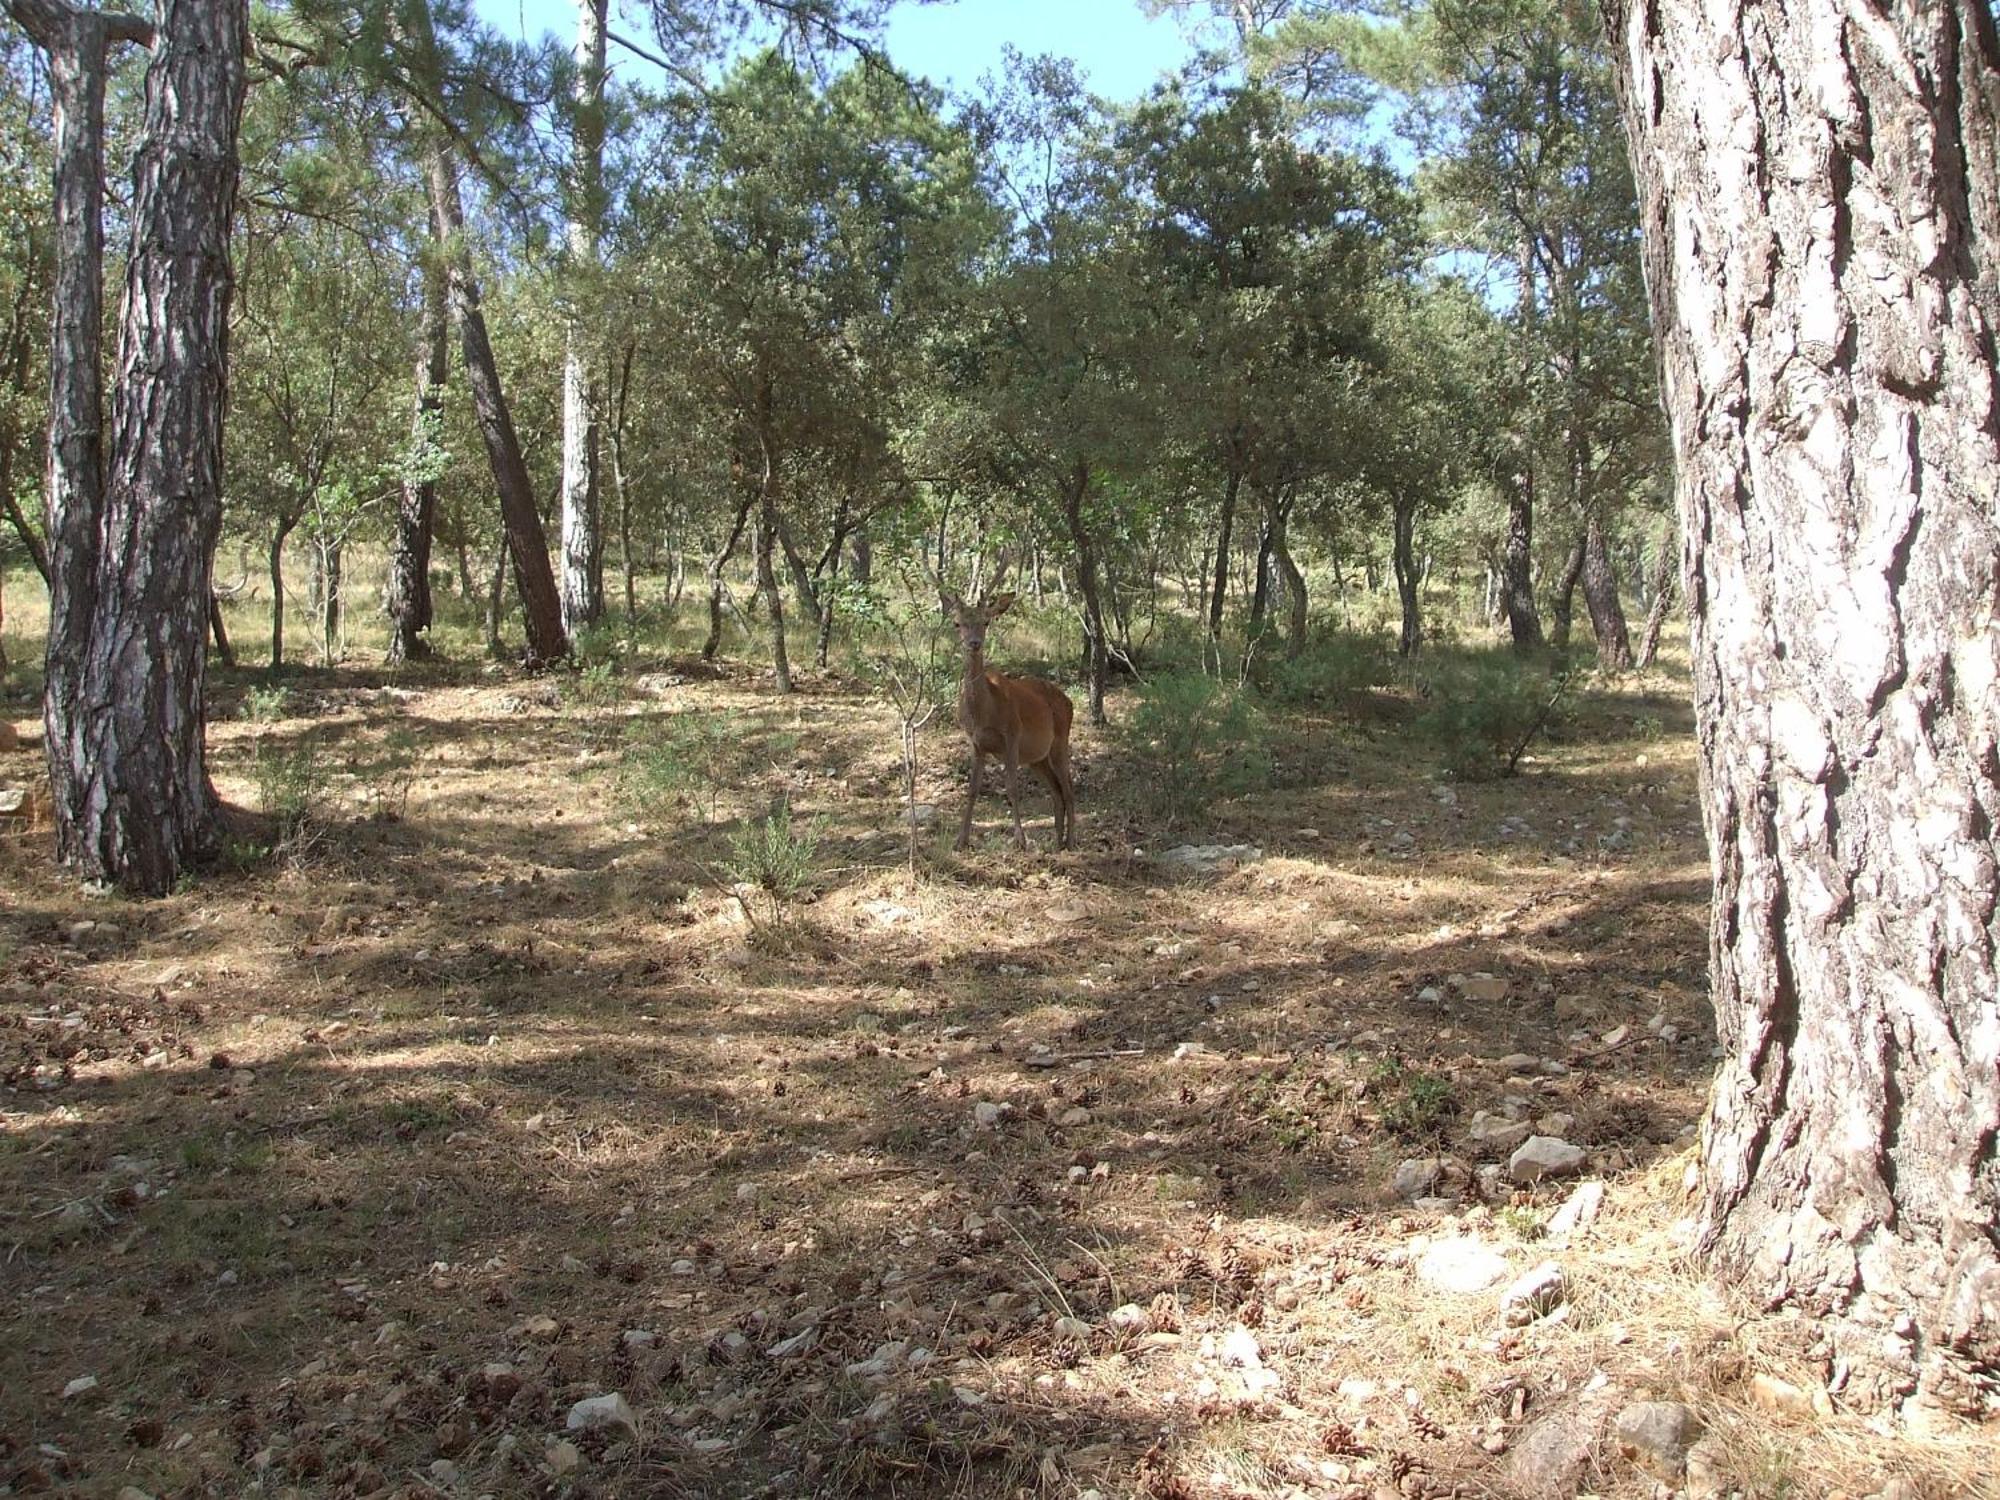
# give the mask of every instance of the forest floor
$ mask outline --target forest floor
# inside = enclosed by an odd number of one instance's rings
[[[1276,789],[1167,830],[1106,736],[1078,722],[1080,849],[1051,855],[1046,796],[1036,787],[1025,855],[1005,835],[1005,801],[985,800],[973,849],[951,854],[964,760],[947,724],[923,736],[921,876],[908,875],[895,720],[858,682],[811,672],[787,702],[747,667],[717,672],[685,660],[629,661],[611,684],[469,666],[300,673],[280,701],[249,671],[216,680],[210,745],[223,796],[255,808],[258,764],[301,766],[328,800],[289,850],[235,846],[233,862],[151,903],[85,892],[49,863],[45,828],[0,840],[0,1494],[281,1495],[1358,1497],[1664,1491],[1614,1436],[1635,1402],[1687,1402],[1706,1429],[1692,1492],[1768,1496],[1996,1493],[1974,1433],[1898,1445],[1825,1408],[1811,1324],[1734,1307],[1687,1259],[1687,1184],[1714,1041],[1704,982],[1708,885],[1684,682],[1662,677],[1589,691],[1570,725],[1508,781],[1450,783],[1411,744],[1408,701],[1383,691],[1284,719]],[[732,834],[778,797],[825,826],[805,894],[753,925],[727,887]],[[627,768],[636,732],[694,712],[718,727],[714,815],[636,816]],[[1583,1148],[1574,1173],[1525,1184],[1506,1177],[1515,1120]],[[1188,872],[1156,858],[1177,844],[1256,845],[1240,865]],[[1509,1284],[1549,1261],[1562,1287],[1503,1312]],[[40,750],[0,753],[0,787],[35,784]]]

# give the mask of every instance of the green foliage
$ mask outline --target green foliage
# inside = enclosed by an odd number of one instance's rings
[[[692,808],[704,826],[713,821],[721,795],[729,786],[729,769],[743,729],[733,714],[688,711],[636,730],[618,771],[618,797],[632,816],[644,822],[661,824],[684,808]]]
[[[1486,780],[1510,774],[1530,742],[1554,721],[1573,677],[1567,662],[1524,658],[1503,649],[1434,658],[1420,686],[1428,704],[1416,722],[1416,732],[1436,749],[1447,771],[1461,780]]]
[[[579,665],[563,679],[561,691],[566,708],[596,709],[609,707],[621,701],[624,692],[615,662],[609,659],[587,660],[579,658]]]
[[[277,824],[277,849],[295,856],[304,852],[314,837],[315,825],[323,811],[330,788],[330,775],[316,740],[308,736],[287,749],[261,737],[257,744],[252,768],[260,806]]]
[[[1267,692],[1274,702],[1289,706],[1322,705],[1378,687],[1395,679],[1395,657],[1392,643],[1380,634],[1335,630],[1314,636],[1306,649],[1295,656],[1273,660],[1267,670]]]
[[[825,819],[814,819],[801,826],[794,826],[789,802],[780,802],[767,817],[736,832],[730,840],[730,855],[726,867],[735,895],[754,926],[774,928],[786,925],[792,905],[810,881]]]
[[[246,690],[240,709],[240,716],[247,722],[259,728],[266,727],[289,716],[291,695],[289,688],[282,684],[259,685],[253,684]]]
[[[1382,1099],[1382,1123],[1397,1135],[1412,1139],[1434,1139],[1442,1135],[1450,1120],[1459,1113],[1461,1104],[1448,1077],[1408,1067],[1400,1057],[1389,1056],[1378,1065],[1369,1079],[1369,1091]]]
[[[399,821],[406,815],[409,797],[422,762],[423,748],[416,731],[406,725],[397,725],[384,738],[382,755],[369,767],[370,779],[369,791],[375,807],[375,816],[388,821]]]
[[[1233,686],[1199,674],[1169,674],[1155,678],[1141,690],[1140,702],[1121,731],[1128,765],[1151,806],[1158,809],[1169,827],[1205,813],[1217,798],[1246,794],[1269,784],[1271,769],[1266,723],[1246,694]]]

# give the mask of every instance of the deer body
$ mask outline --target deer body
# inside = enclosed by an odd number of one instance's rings
[[[986,627],[1013,602],[1014,595],[985,596],[974,606],[941,588],[943,603],[956,622],[966,656],[956,719],[972,750],[967,799],[955,848],[964,849],[969,842],[972,817],[988,755],[999,759],[1004,767],[1017,847],[1027,848],[1018,802],[1018,774],[1025,766],[1040,775],[1054,795],[1056,848],[1071,848],[1074,842],[1074,791],[1070,772],[1068,743],[1074,707],[1062,690],[1039,678],[1007,676],[987,669],[984,654]]]

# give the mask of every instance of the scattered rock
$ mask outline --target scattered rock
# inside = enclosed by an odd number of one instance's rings
[[[573,1472],[581,1464],[581,1454],[574,1443],[564,1440],[555,1443],[546,1450],[545,1459],[551,1473],[560,1476]]]
[[[1048,908],[1044,914],[1049,920],[1060,924],[1071,925],[1087,921],[1091,915],[1087,907],[1073,903]]]
[[[621,1334],[621,1343],[626,1349],[633,1350],[651,1348],[657,1344],[658,1336],[654,1330],[628,1329]]]
[[[1259,846],[1244,844],[1177,845],[1156,856],[1156,862],[1192,873],[1212,874],[1262,860],[1265,851]]]
[[[1461,1236],[1438,1241],[1425,1249],[1416,1264],[1416,1275],[1427,1284],[1455,1294],[1475,1294],[1496,1285],[1508,1275],[1509,1267],[1506,1257],[1476,1236]]]
[[[1573,1235],[1590,1225],[1599,1214],[1605,1193],[1605,1183],[1594,1179],[1578,1185],[1550,1219],[1546,1227],[1548,1234],[1553,1237],[1565,1237]]]
[[[1586,1153],[1579,1147],[1557,1137],[1536,1135],[1528,1138],[1511,1156],[1508,1163],[1508,1174],[1516,1183],[1534,1183],[1545,1177],[1564,1175],[1580,1170],[1586,1159]]]
[[[1089,1124],[1093,1117],[1088,1109],[1080,1107],[1072,1107],[1061,1114],[1058,1123],[1065,1127],[1078,1127]]]
[[[863,903],[861,909],[873,918],[879,926],[888,927],[914,923],[919,915],[914,909],[885,899],[875,899]]]
[[[545,1314],[540,1314],[529,1317],[515,1327],[513,1331],[516,1335],[539,1341],[547,1341],[554,1340],[560,1332],[560,1323],[554,1318]]]
[[[1571,1409],[1546,1416],[1526,1429],[1509,1452],[1504,1470],[1514,1489],[1531,1500],[1574,1500],[1584,1475],[1591,1462],[1596,1441],[1596,1427],[1584,1413]]]
[[[637,1419],[621,1392],[613,1392],[578,1401],[570,1408],[565,1424],[568,1431],[620,1430],[634,1437],[638,1432]]]
[[[1150,1316],[1146,1309],[1135,1303],[1126,1303],[1112,1310],[1107,1321],[1112,1328],[1121,1332],[1140,1333],[1147,1331],[1150,1325]]]
[[[1501,1296],[1502,1320],[1509,1326],[1523,1326],[1550,1315],[1565,1303],[1567,1291],[1565,1273],[1556,1262],[1543,1262],[1515,1281]]]
[[[1795,1418],[1809,1418],[1814,1414],[1815,1404],[1810,1394],[1801,1387],[1775,1376],[1761,1372],[1752,1376],[1747,1390],[1753,1403],[1774,1414]]]
[[[63,1399],[68,1400],[84,1396],[98,1390],[99,1383],[95,1375],[84,1375],[73,1379],[66,1384],[62,1393]]]
[[[1527,1121],[1510,1120],[1479,1111],[1474,1116],[1469,1126],[1467,1140],[1475,1148],[1510,1152],[1524,1143],[1533,1132],[1533,1126]]]
[[[20,788],[0,788],[0,816],[22,816],[27,804],[28,796],[27,790]],[[4,725],[4,721],[0,721],[0,725]]]
[[[782,1359],[806,1352],[817,1342],[818,1330],[816,1326],[809,1326],[801,1331],[775,1343],[765,1351],[771,1359]]]
[[[983,1130],[996,1130],[1010,1112],[1010,1105],[989,1101],[979,1101],[973,1107],[973,1121],[975,1128]]]
[[[1392,1174],[1389,1185],[1390,1194],[1397,1199],[1410,1200],[1426,1196],[1436,1184],[1442,1172],[1443,1162],[1439,1157],[1407,1159],[1399,1163]]]
[[[1485,972],[1477,972],[1466,977],[1460,987],[1461,993],[1466,1000],[1482,1003],[1496,1003],[1507,998],[1509,987],[1506,980]]]
[[[1689,1500],[1721,1500],[1732,1488],[1724,1449],[1714,1438],[1705,1438],[1689,1447],[1686,1455],[1684,1489]],[[1907,1500],[1919,1500],[1914,1492]]]
[[[1633,1404],[1619,1413],[1614,1426],[1621,1453],[1649,1471],[1670,1482],[1678,1480],[1685,1470],[1689,1450],[1702,1432],[1702,1423],[1693,1409],[1679,1402],[1650,1401]]]

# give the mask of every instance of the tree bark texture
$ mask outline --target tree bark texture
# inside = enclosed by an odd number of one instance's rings
[[[1542,627],[1534,598],[1532,582],[1532,523],[1534,487],[1532,464],[1524,464],[1522,470],[1507,481],[1508,523],[1501,572],[1502,601],[1515,651],[1538,650],[1544,643]]]
[[[1671,525],[1658,544],[1655,557],[1648,574],[1647,584],[1651,602],[1635,655],[1634,665],[1641,671],[1650,668],[1656,657],[1666,617],[1678,592],[1676,579],[1674,534]]]
[[[386,607],[391,626],[386,658],[392,662],[421,659],[432,654],[424,635],[434,618],[429,573],[437,500],[435,482],[425,474],[403,480],[390,562]],[[420,452],[438,437],[443,411],[443,391],[449,375],[448,300],[442,257],[446,247],[434,243],[423,267],[424,311],[416,362],[412,443]]]
[[[1567,555],[1563,570],[1556,581],[1550,604],[1549,644],[1559,651],[1566,650],[1570,643],[1573,619],[1575,594],[1584,569],[1586,550],[1586,536],[1580,529]]]
[[[1593,514],[1586,524],[1582,585],[1597,647],[1599,667],[1623,672],[1631,667],[1633,659],[1627,624],[1618,592],[1617,575],[1603,529],[1597,516]]]
[[[604,611],[599,429],[600,390],[595,380],[591,329],[582,310],[597,262],[602,206],[602,171],[607,0],[578,0],[578,30],[574,56],[572,155],[567,193],[566,226],[569,277],[565,337],[561,490],[561,604],[564,629],[571,633],[602,618]]]
[[[1420,578],[1414,548],[1415,503],[1398,500],[1393,509],[1393,541],[1392,558],[1401,610],[1401,624],[1398,648],[1400,655],[1414,655],[1421,645]]]
[[[762,462],[753,544],[756,583],[767,612],[774,679],[777,692],[788,695],[794,691],[787,655],[783,603],[773,562],[779,524],[777,505],[778,459],[775,442],[769,430],[770,393],[768,386],[761,386],[758,399],[760,421],[758,438]]]
[[[285,584],[283,572],[283,560],[286,541],[298,518],[295,514],[288,517],[280,517],[274,525],[268,556],[268,566],[272,592],[270,636],[271,643],[270,666],[274,671],[283,664],[285,645]]]
[[[743,491],[730,528],[720,548],[711,556],[705,570],[709,627],[701,652],[702,660],[712,661],[718,653],[722,633],[727,587],[724,575],[730,559],[739,543],[756,498],[755,492]]]
[[[447,248],[447,288],[452,314],[460,335],[462,357],[475,414],[491,463],[516,584],[524,610],[529,664],[546,666],[568,654],[561,608],[541,517],[497,369],[464,236],[463,212],[457,171],[443,143],[432,146],[426,166],[435,237]]]
[[[1704,801],[1713,868],[1712,991],[1724,1053],[1704,1127],[1700,1244],[1718,1271],[1771,1304],[1793,1304],[1822,1319],[1832,1339],[1834,1386],[1855,1405],[1919,1398],[1991,1413],[2000,1376],[2000,964],[2000,623],[2000,387],[1994,355],[2000,287],[2000,50],[1987,9],[1968,0],[1880,5],[1606,0],[1642,209],[1646,264],[1673,436]]]
[[[1064,514],[1075,556],[1076,570],[1083,607],[1085,661],[1088,679],[1088,709],[1091,723],[1097,727],[1106,724],[1105,699],[1109,656],[1096,553],[1083,510],[1090,480],[1087,464],[1076,462],[1063,495]]]
[[[56,175],[58,258],[51,366],[50,502],[52,608],[44,708],[59,856],[93,878],[146,894],[162,894],[212,842],[215,798],[206,773],[203,706],[212,560],[221,507],[221,439],[231,278],[229,238],[237,175],[236,139],[243,97],[245,6],[163,0],[156,29],[46,3],[9,5],[51,51],[57,108]],[[132,237],[126,268],[108,448],[99,439],[103,76],[107,40],[148,38],[152,45],[129,208]]]
[[[1208,631],[1211,640],[1219,640],[1226,597],[1234,514],[1242,479],[1241,465],[1231,462],[1217,524],[1217,540],[1212,592],[1208,604]]]

